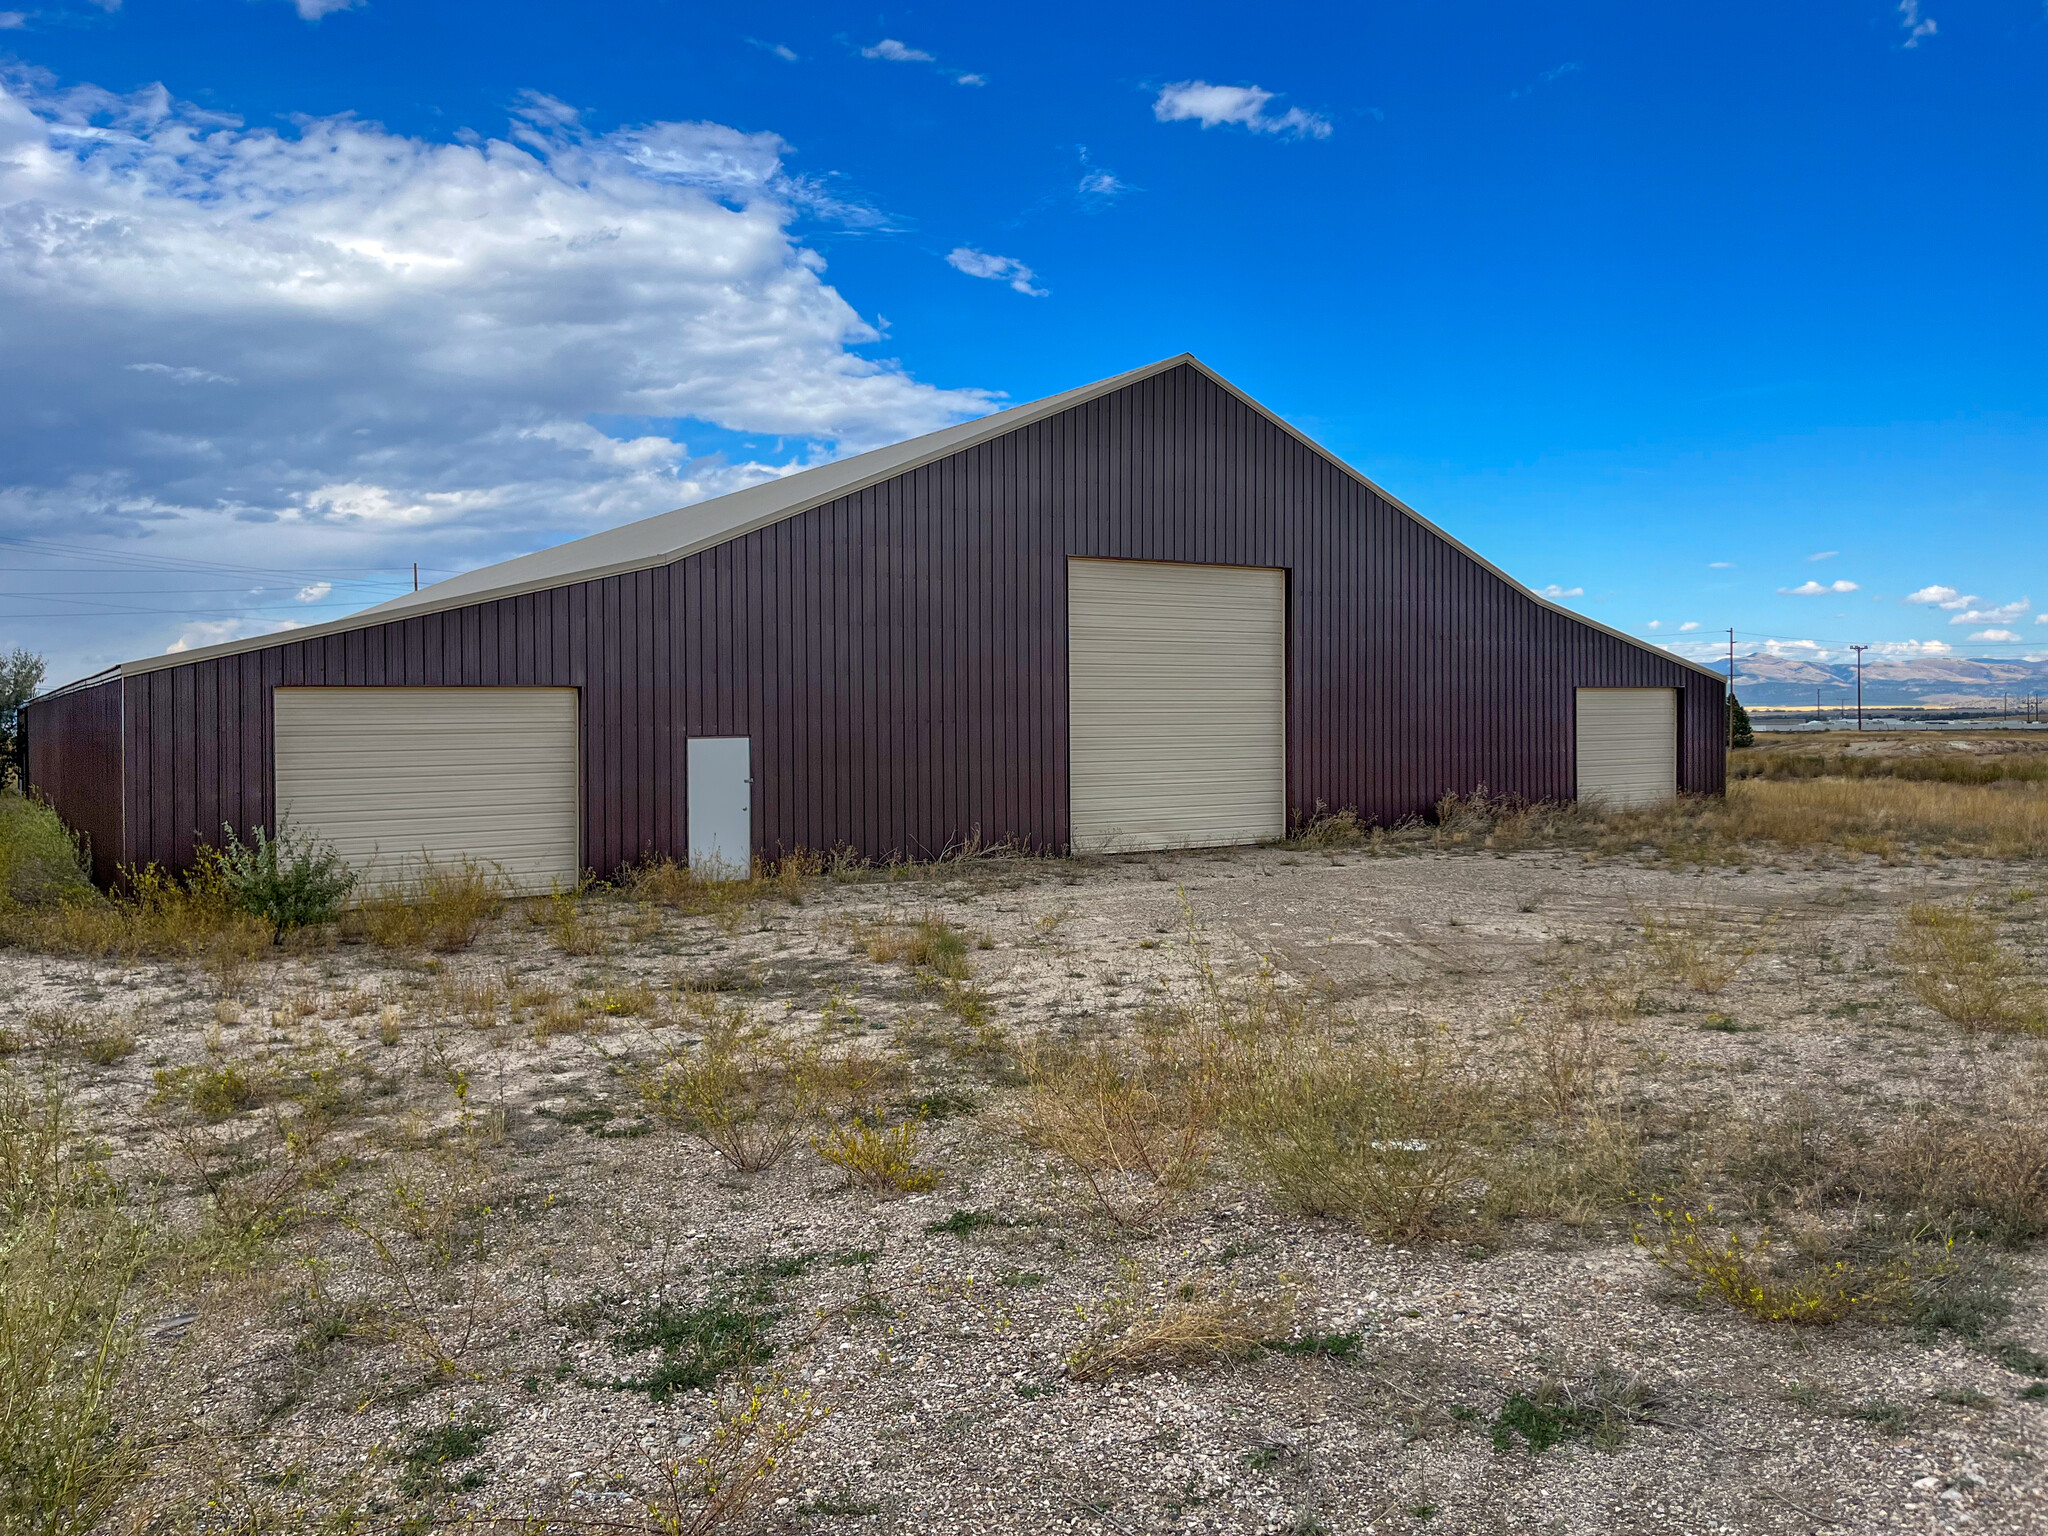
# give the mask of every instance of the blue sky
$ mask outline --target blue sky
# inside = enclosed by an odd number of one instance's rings
[[[302,0],[1,0],[0,219],[0,644],[31,644],[65,677],[108,661],[346,613],[422,567],[430,578],[1189,349],[1521,579],[1616,627],[1691,649],[1732,624],[1742,648],[1834,655],[1854,640],[1893,654],[2048,655],[2048,200],[2048,10],[2040,0],[1884,0],[1714,7],[1405,3],[1248,15],[1240,6],[843,9]]]

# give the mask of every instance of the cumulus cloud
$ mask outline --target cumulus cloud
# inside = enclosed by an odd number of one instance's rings
[[[1934,606],[1950,610],[1965,608],[1979,601],[1979,597],[1961,594],[1958,589],[1942,585],[1929,585],[1910,594],[1903,600],[1908,604]]]
[[[1267,111],[1276,94],[1256,86],[1215,85],[1199,79],[1169,84],[1161,90],[1153,105],[1154,116],[1160,122],[1196,121],[1205,129],[1228,125],[1243,126],[1251,132],[1326,139],[1334,129],[1327,118],[1296,107],[1277,113]]]
[[[2020,619],[2033,608],[2027,597],[2001,605],[1981,608],[1975,606],[1978,600],[1971,598],[1963,611],[1954,614],[1949,621],[1952,625],[1974,624],[2005,625]]]
[[[1901,46],[1905,48],[1917,48],[1922,38],[1935,35],[1939,29],[1934,19],[1921,15],[1920,0],[1899,0],[1897,8],[1901,26],[1907,35]]]
[[[364,0],[293,0],[297,13],[303,21],[316,22],[326,15],[355,8],[364,3]]]
[[[1555,600],[1579,597],[1584,595],[1584,588],[1577,586],[1566,588],[1554,583],[1540,589],[1540,594],[1548,599]]]
[[[793,174],[783,140],[710,123],[661,122],[593,134],[564,103],[534,96],[503,135],[436,143],[344,117],[259,129],[175,101],[158,86],[124,96],[15,76],[0,91],[0,389],[13,407],[0,418],[0,536],[52,536],[173,558],[234,559],[261,523],[261,560],[300,573],[279,595],[345,570],[458,570],[741,487],[808,462],[930,431],[990,408],[986,392],[936,389],[859,350],[881,337],[824,278],[824,262],[796,233],[805,218],[872,220],[825,182]],[[174,605],[25,630],[32,607],[10,601],[11,635],[51,654],[53,674],[159,648],[175,629]]]
[[[332,582],[320,581],[303,586],[296,595],[296,601],[303,603],[312,603],[321,601],[330,595],[333,590]]]
[[[1968,635],[1969,641],[1978,641],[2008,643],[2017,643],[2023,641],[2023,636],[2015,631],[2004,628],[1991,628]]]
[[[1777,589],[1781,595],[1811,596],[1848,593],[1858,590],[1858,584],[1852,581],[1840,580],[1825,584],[1810,579],[1797,587]]]
[[[935,56],[929,52],[909,46],[897,39],[885,38],[878,42],[860,49],[860,56],[871,59],[905,63],[936,63]]]
[[[800,56],[795,50],[784,44],[766,41],[750,37],[747,40],[750,44],[767,52],[787,63],[800,63]]]
[[[968,247],[957,247],[949,253],[946,260],[955,269],[973,277],[1006,282],[1011,289],[1019,293],[1036,297],[1046,296],[1048,291],[1033,285],[1036,273],[1028,266],[1013,258],[984,252]]]
[[[1952,654],[1952,646],[1937,640],[1907,640],[1892,642],[1881,642],[1873,644],[1871,648],[1880,657],[1902,658],[1923,657],[1940,657]]]
[[[1685,621],[1678,626],[1681,633],[1694,631],[1700,628],[1698,621]]]

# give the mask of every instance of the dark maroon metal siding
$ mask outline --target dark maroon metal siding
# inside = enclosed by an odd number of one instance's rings
[[[581,689],[585,863],[604,872],[650,852],[684,851],[684,741],[699,734],[754,738],[756,839],[764,851],[849,844],[870,856],[935,853],[972,834],[1054,849],[1067,844],[1066,575],[1070,556],[1281,566],[1290,572],[1289,805],[1300,814],[1323,802],[1387,822],[1427,811],[1445,792],[1480,788],[1550,800],[1574,794],[1574,688],[1596,684],[1682,689],[1680,787],[1697,793],[1723,790],[1722,686],[1710,677],[1534,602],[1190,367],[1181,367],[668,566],[134,676],[127,691],[127,820],[133,856],[188,862],[195,834],[270,821],[272,688],[281,685],[558,685]]]
[[[123,833],[122,680],[117,677],[90,687],[75,688],[32,704],[22,715],[28,790],[50,802],[68,826],[87,837],[95,880],[106,885],[114,879],[119,864],[128,858]]]

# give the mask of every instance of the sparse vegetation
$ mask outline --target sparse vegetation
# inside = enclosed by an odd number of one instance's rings
[[[392,949],[423,948],[447,954],[469,948],[487,923],[501,913],[505,905],[504,882],[498,872],[467,858],[448,863],[424,861],[401,880],[382,886],[362,899],[348,914],[349,924],[381,947]]]
[[[508,927],[487,879],[457,895],[361,893],[335,933],[252,920],[217,870],[3,908],[9,933],[102,936],[54,955],[0,953],[18,1005],[0,1009],[0,1153],[7,1497],[68,1512],[35,1531],[350,1532],[460,1525],[663,1532],[874,1514],[913,1525],[941,1501],[1011,1530],[1018,1487],[1060,1487],[1078,1520],[1230,1525],[1240,1495],[1279,1529],[1317,1530],[1351,1506],[1437,1527],[1599,1515],[1569,1477],[1538,1498],[1528,1461],[1630,1446],[1629,1479],[1660,1498],[1668,1446],[1742,1415],[1742,1483],[1687,1474],[1687,1508],[1738,1527],[1763,1482],[1823,1508],[1874,1433],[1987,1470],[1957,1490],[1997,1524],[2022,1474],[1986,1451],[2048,1369],[2023,1330],[2036,1245],[2048,1230],[2048,1055],[2029,1025],[2048,916],[2033,872],[1944,865],[1899,822],[1811,849],[1732,837],[1738,805],[1604,817],[1480,798],[1395,830],[1318,808],[1287,847],[1116,862],[791,860],[715,892],[670,866],[526,903]],[[1599,1368],[1616,1338],[1728,1364],[1711,1386]],[[1853,784],[2008,794],[2018,787],[1897,778]],[[1435,849],[1458,854],[1394,870],[1366,858]],[[1014,1480],[989,1482],[981,1449],[996,1439]],[[1744,780],[1767,794],[1835,779]]]
[[[1903,922],[1894,953],[1905,968],[1909,988],[1923,1004],[1969,1029],[2048,1030],[2040,982],[2026,982],[2024,965],[2000,941],[1993,918],[1971,904],[1949,905],[1920,902],[1913,904]]]
[[[1065,1362],[1068,1376],[1076,1380],[1097,1381],[1135,1372],[1176,1369],[1250,1359],[1271,1339],[1284,1339],[1292,1323],[1296,1302],[1291,1294],[1256,1295],[1209,1287],[1191,1278],[1155,1294],[1138,1265],[1126,1260],[1119,1267],[1120,1283],[1096,1305],[1091,1332]]]
[[[922,1117],[915,1117],[892,1126],[873,1126],[857,1121],[832,1126],[822,1137],[814,1138],[813,1145],[820,1158],[844,1171],[849,1183],[883,1194],[928,1190],[938,1183],[939,1173],[916,1163],[922,1131]]]

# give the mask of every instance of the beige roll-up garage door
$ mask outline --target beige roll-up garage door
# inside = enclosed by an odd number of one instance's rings
[[[1577,791],[1580,801],[1616,808],[1653,804],[1677,793],[1677,692],[1672,689],[1626,688],[1582,688],[1577,690]]]
[[[330,841],[370,887],[403,879],[425,859],[446,863],[470,858],[500,871],[512,890],[531,893],[575,884],[579,874],[579,791],[576,689],[487,687],[449,688],[307,687],[274,690],[275,772],[279,812],[293,828]]]
[[[1285,833],[1285,603],[1283,574],[1275,570],[1209,565],[1073,559],[1069,569],[1069,733],[1072,842],[1078,851],[1116,851],[1238,844],[1278,837]]]

